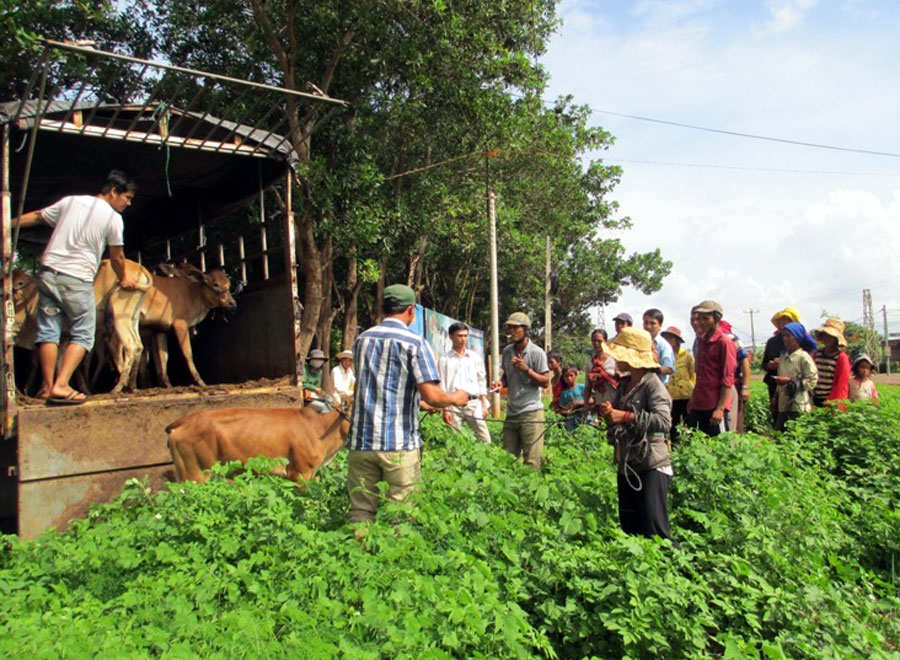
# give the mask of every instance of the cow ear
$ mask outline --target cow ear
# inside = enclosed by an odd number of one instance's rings
[[[157,272],[162,275],[166,277],[175,277],[177,273],[177,269],[173,264],[169,263],[161,263],[156,266]]]

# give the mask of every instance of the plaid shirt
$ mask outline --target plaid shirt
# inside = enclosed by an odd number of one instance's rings
[[[364,332],[356,339],[353,349],[354,366],[357,376],[349,440],[350,450],[385,451],[414,450],[423,446],[419,430],[419,410],[420,396],[416,385],[440,380],[433,352],[423,338],[413,333],[400,321],[388,317],[379,325]]]

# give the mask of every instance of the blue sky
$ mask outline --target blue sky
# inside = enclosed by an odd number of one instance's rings
[[[887,306],[890,332],[900,332],[900,159],[742,138],[646,122],[595,112],[592,119],[616,136],[616,144],[598,157],[624,167],[622,182],[611,194],[635,226],[619,235],[629,250],[660,249],[675,264],[661,291],[648,297],[630,290],[607,310],[607,319],[623,309],[637,316],[649,306],[660,307],[670,322],[689,332],[687,322],[690,306],[708,297],[720,301],[740,335],[750,339],[750,321],[745,309],[757,309],[757,342],[769,335],[771,314],[789,303],[799,308],[808,327],[817,326],[823,309],[851,321],[862,319],[862,288],[870,288],[880,331],[882,305]],[[900,154],[900,40],[896,39],[900,2],[857,0],[839,1],[793,0],[745,1],[679,0],[619,2],[564,0],[558,10],[564,22],[542,61],[551,76],[547,98],[569,93],[592,108],[726,130],[814,143]]]

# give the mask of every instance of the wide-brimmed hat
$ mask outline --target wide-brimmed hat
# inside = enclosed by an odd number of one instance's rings
[[[320,349],[314,349],[306,356],[306,361],[309,362],[315,359],[323,360],[323,361],[327,359],[325,353]]]
[[[353,357],[352,352],[348,350],[342,350],[341,352],[337,353],[335,357],[338,359],[345,359],[343,358],[352,359]]]
[[[788,306],[783,309],[775,313],[771,319],[771,323],[774,325],[778,320],[785,317],[789,318],[791,322],[799,322],[800,318],[799,311],[794,307]]]
[[[874,366],[874,363],[871,357],[864,353],[856,357],[852,364],[853,369],[861,362],[869,362],[870,366]]]
[[[617,315],[613,318],[613,321],[621,321],[633,326],[633,320],[630,314],[624,312]]]
[[[664,337],[670,336],[676,339],[680,343],[684,343],[684,339],[682,333],[680,329],[674,326],[670,326],[664,330],[660,334]]]
[[[531,322],[529,317],[525,313],[521,312],[516,312],[511,314],[507,320],[506,319],[505,325],[510,326],[510,325],[517,326],[524,326],[531,327]]]
[[[817,338],[823,334],[829,335],[836,338],[839,346],[843,346],[846,347],[848,343],[843,333],[845,325],[839,318],[828,318],[821,328],[816,329],[814,333]]]
[[[652,369],[660,366],[653,353],[653,340],[649,333],[642,329],[631,327],[624,327],[613,340],[606,344],[605,351],[614,357],[617,361],[625,363],[634,368],[641,368]]]

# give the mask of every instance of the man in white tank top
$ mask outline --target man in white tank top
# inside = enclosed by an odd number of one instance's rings
[[[69,380],[86,353],[93,347],[96,320],[93,284],[104,250],[108,246],[112,266],[123,289],[134,289],[137,283],[126,274],[125,266],[122,213],[131,203],[138,186],[121,171],[109,172],[106,182],[97,195],[79,195],[65,197],[49,207],[22,215],[18,224],[23,228],[44,224],[52,226],[53,232],[42,257],[38,283],[39,294],[37,343],[43,381],[38,397],[60,405],[81,404],[86,396],[70,387]],[[70,329],[71,339],[64,352],[59,371],[55,374],[60,336],[66,320]]]

